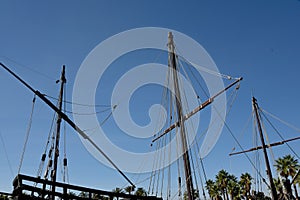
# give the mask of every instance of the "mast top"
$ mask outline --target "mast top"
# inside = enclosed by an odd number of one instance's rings
[[[252,102],[257,103],[257,99],[253,96],[252,97]]]
[[[173,36],[172,32],[169,32],[168,35],[168,46],[170,51],[173,52],[174,52],[174,43]]]
[[[173,42],[173,36],[172,32],[168,32],[168,36],[169,40],[172,40]]]

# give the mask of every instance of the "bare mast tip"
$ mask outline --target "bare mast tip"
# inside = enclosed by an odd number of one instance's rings
[[[172,32],[168,32],[168,44],[169,46],[173,46],[174,44],[173,40],[173,36]]]

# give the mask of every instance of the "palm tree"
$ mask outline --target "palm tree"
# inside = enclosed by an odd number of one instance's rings
[[[198,199],[199,197],[199,190],[198,189],[194,190],[196,189],[193,190],[194,199]]]
[[[147,193],[145,189],[141,187],[139,189],[138,187],[135,193],[135,195],[140,196],[147,196]]]
[[[270,197],[266,196],[265,195],[263,192],[259,192],[253,191],[253,194],[251,195],[251,199],[260,200],[272,200]],[[278,199],[280,199],[279,197]]]
[[[300,186],[300,175],[299,173],[295,179],[295,184],[298,184],[299,188]]]
[[[210,179],[206,181],[206,186],[205,187],[207,190],[210,197],[211,198],[213,198],[213,188],[215,184],[213,180]]]
[[[76,193],[72,192],[70,192],[68,193],[69,199],[72,199],[76,197],[77,196]]]
[[[233,175],[229,175],[228,179],[228,183],[227,187],[229,195],[231,200],[238,199],[240,198],[240,193],[241,189],[239,183],[238,185],[237,177]]]
[[[281,182],[280,178],[278,177],[277,179],[273,178],[273,180],[278,196],[279,200],[280,199],[284,196],[282,183]]]
[[[221,196],[219,195],[221,195],[221,191],[215,183],[210,179],[206,182],[206,188],[208,191],[209,195],[212,200],[222,200]]]
[[[195,190],[194,188],[193,193],[194,199],[200,198],[199,197],[199,190]],[[183,199],[186,200],[188,199],[188,194],[186,190],[184,193]]]
[[[5,195],[0,194],[0,200],[8,200],[9,198]]]
[[[134,187],[132,186],[128,186],[124,189],[128,194],[132,194],[130,193],[134,191]]]
[[[101,199],[100,198],[100,195],[95,193],[92,194],[92,199],[97,200]]]
[[[89,197],[88,193],[82,191],[82,192],[79,193],[79,197],[84,198],[88,198]]]
[[[295,175],[296,176],[297,173],[300,168],[300,166],[297,159],[294,158],[294,156],[288,155],[286,157],[287,161],[288,159],[290,163],[289,170],[289,174],[291,178],[292,181]],[[293,186],[296,200],[300,199],[299,198],[297,190],[297,185],[296,187],[297,183],[295,182],[293,182]]]
[[[225,170],[220,170],[216,176],[216,183],[219,188],[220,188],[224,199],[228,200],[229,199],[228,194],[227,188],[229,177],[229,175],[227,171]]]
[[[253,178],[251,176],[249,173],[245,173],[241,175],[240,180],[240,186],[241,184],[243,194],[246,198],[247,200],[248,198],[249,197],[250,197],[251,186],[251,182]]]
[[[273,166],[275,166],[278,173],[285,179],[284,182],[284,186],[287,194],[291,196],[291,184],[289,178],[290,175],[293,178],[297,172],[299,170],[300,166],[298,163],[298,160],[293,157],[295,156],[287,155],[274,161],[277,163]],[[293,185],[296,199],[299,199],[297,189],[295,182]]]
[[[116,193],[123,193],[123,192],[122,188],[115,187],[117,188],[113,189],[113,192]],[[117,197],[117,200],[120,198],[118,197]]]
[[[300,186],[300,174],[298,173],[297,172],[297,177],[295,177],[294,184],[297,185],[297,183],[299,188]],[[299,168],[298,171],[300,170]]]

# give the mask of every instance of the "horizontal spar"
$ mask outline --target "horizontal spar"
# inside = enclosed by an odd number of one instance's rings
[[[232,83],[222,90],[213,96],[197,107],[189,113],[183,116],[183,121],[185,121],[195,114],[209,105],[214,101],[216,97],[217,97],[239,82],[244,79],[241,77],[236,80],[236,81]],[[179,126],[179,122],[177,121],[168,128],[164,130],[164,132],[160,135],[152,140],[152,142],[158,141],[157,140],[165,135],[175,128]]]
[[[293,138],[286,140],[285,140],[278,142],[272,143],[268,145],[265,146],[265,148],[269,148],[275,146],[282,145],[288,142],[300,139],[300,137],[295,137],[297,138]],[[254,147],[250,149],[238,152],[230,153],[229,156],[240,154],[253,151],[258,150],[263,148],[263,146],[256,146],[258,147]]]

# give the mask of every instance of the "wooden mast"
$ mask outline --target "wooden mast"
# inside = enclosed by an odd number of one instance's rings
[[[270,186],[271,190],[272,200],[277,200],[278,198],[275,186],[273,180],[272,174],[268,157],[266,149],[267,147],[265,143],[262,130],[259,113],[258,112],[258,107],[257,100],[253,97],[252,96],[252,100],[253,108],[255,113],[257,125],[258,126],[258,130],[259,132],[262,145],[263,152],[264,154],[265,162],[267,170],[267,174],[269,178]]]
[[[134,187],[136,186],[130,180],[118,167],[108,156],[100,147],[98,147],[96,143],[82,130],[64,113],[55,106],[49,99],[45,97],[45,95],[40,92],[41,91],[36,90],[32,87],[26,82],[22,79],[15,73],[2,63],[0,61],[0,66],[6,70],[8,72],[14,77],[18,80],[26,87],[35,94],[43,101],[53,110],[58,114],[60,115],[62,119],[63,119],[78,133],[86,140],[103,156],[119,173]]]
[[[59,153],[60,132],[62,117],[59,113],[58,113],[57,112],[56,130],[55,146],[54,161],[53,169],[51,175],[52,181],[53,183],[52,188],[53,196],[52,194],[52,199],[56,198],[55,197],[55,187],[57,175],[57,169]],[[64,84],[66,83],[65,72],[65,66],[63,65],[60,81],[61,85],[60,84],[60,89],[58,101],[58,108],[61,113],[62,111],[62,104],[63,100]]]
[[[180,134],[182,147],[185,177],[186,186],[188,198],[188,200],[194,200],[193,190],[194,190],[193,186],[191,170],[189,158],[187,139],[186,137],[184,121],[182,110],[181,96],[179,86],[177,73],[178,73],[176,62],[176,55],[174,49],[175,49],[174,45],[173,36],[171,32],[169,32],[168,37],[169,62],[169,67],[170,67],[173,74],[173,78],[175,94],[175,98],[177,111],[178,119],[178,125],[180,128]]]

